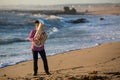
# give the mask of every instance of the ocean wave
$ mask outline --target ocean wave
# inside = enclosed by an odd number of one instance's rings
[[[6,57],[8,55],[6,54],[1,54],[0,57]]]
[[[19,54],[0,54],[0,57],[10,57],[19,56]]]
[[[33,26],[34,24],[34,20],[30,20],[32,19],[28,20],[18,21],[12,20],[14,21],[9,20],[5,20],[7,21],[0,19],[0,29],[21,29],[28,28],[28,26]]]
[[[0,20],[0,25],[6,25],[4,26],[10,25],[14,26],[19,25],[23,25],[23,23],[19,23],[21,22],[17,23],[14,22],[16,21],[12,22],[9,20],[10,21],[4,20]]]
[[[50,15],[50,16],[45,19],[64,19],[62,17],[53,15]]]
[[[0,29],[22,29],[27,28],[28,25],[32,25],[29,23],[25,23],[27,24],[21,23],[16,23],[4,22],[0,22]]]
[[[47,31],[48,34],[50,35],[54,33],[59,31],[58,28],[54,27],[48,30]]]
[[[5,68],[3,67],[14,65],[28,60],[26,59],[27,60],[23,59],[25,60],[16,60],[18,61],[14,60],[6,62],[1,62],[0,64],[0,68]]]
[[[0,39],[0,44],[8,44],[16,42],[24,42],[28,41],[28,39],[18,38],[14,38],[12,39]]]

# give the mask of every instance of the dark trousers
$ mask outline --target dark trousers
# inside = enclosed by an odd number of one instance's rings
[[[33,57],[33,61],[34,73],[37,73],[38,69],[38,53],[39,53],[42,59],[44,67],[45,72],[48,73],[49,72],[47,59],[46,56],[45,50],[44,49],[41,51],[33,51],[32,49]]]

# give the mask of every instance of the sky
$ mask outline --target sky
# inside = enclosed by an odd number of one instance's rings
[[[90,3],[120,3],[120,0],[0,0],[0,5],[22,5],[20,4],[25,5],[52,5],[65,4],[77,4]]]

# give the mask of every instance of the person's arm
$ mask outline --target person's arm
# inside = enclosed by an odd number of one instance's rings
[[[29,39],[31,42],[34,41],[34,31],[31,31],[29,35]]]

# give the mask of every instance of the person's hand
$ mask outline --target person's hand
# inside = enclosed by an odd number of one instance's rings
[[[34,41],[38,41],[39,40],[36,36],[36,38],[34,38]]]
[[[39,23],[38,26],[42,26],[42,23]]]

